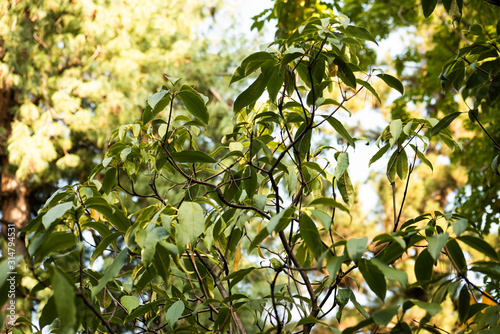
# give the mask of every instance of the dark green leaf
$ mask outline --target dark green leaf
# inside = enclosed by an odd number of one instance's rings
[[[334,62],[338,67],[338,71],[337,73],[338,77],[342,80],[344,84],[353,88],[356,89],[356,78],[354,74],[347,64],[339,57],[335,57]]]
[[[103,180],[101,190],[103,193],[108,194],[112,188],[116,179],[117,172],[116,168],[110,168],[106,173]]]
[[[380,102],[378,103],[382,103],[380,98],[378,94],[369,82],[361,80],[362,79],[356,79],[356,81],[357,83],[362,85],[363,86],[375,96],[375,98]]]
[[[233,110],[234,112],[238,112],[242,109],[246,107],[255,103],[261,96],[265,90],[267,85],[269,81],[269,77],[262,72],[257,79],[244,91],[237,97],[234,103]]]
[[[208,125],[209,117],[206,105],[203,99],[198,92],[194,90],[191,86],[183,85],[179,91],[178,95],[184,105],[188,111],[190,113],[199,120]]]
[[[373,314],[373,319],[375,323],[381,326],[386,326],[390,323],[392,319],[398,312],[399,306],[392,306],[387,308],[377,311]]]
[[[95,249],[91,256],[90,261],[90,265],[92,266],[95,260],[106,250],[109,245],[115,241],[118,237],[122,236],[122,233],[118,232],[106,236],[104,239],[102,239]]]
[[[405,150],[403,148],[402,150],[396,161],[396,167],[397,173],[400,179],[404,181],[407,178],[409,170],[408,162],[408,158]]]
[[[398,281],[401,285],[401,286],[406,288],[408,285],[408,277],[406,273],[405,272],[391,267],[376,258],[373,258],[369,261],[373,264],[389,279],[394,281]]]
[[[445,117],[441,120],[431,129],[430,134],[431,137],[436,135],[440,133],[443,129],[447,128],[451,122],[461,114],[461,112],[455,112]]]
[[[388,74],[378,74],[377,76],[383,80],[388,86],[395,89],[403,95],[404,93],[404,87],[402,83],[396,78],[395,77]],[[438,0],[434,0],[436,1]]]
[[[387,152],[390,147],[390,144],[388,143],[381,148],[379,150],[370,160],[369,163],[369,168],[370,166],[370,165],[378,160]]]
[[[110,281],[118,274],[123,267],[127,258],[128,254],[128,250],[124,248],[117,256],[114,260],[112,264],[107,268],[103,276],[99,280],[97,286],[92,287],[92,299],[106,286],[106,284]]]
[[[349,257],[353,262],[357,263],[361,258],[364,253],[368,240],[367,236],[362,238],[356,239],[351,239],[347,240],[346,246],[346,250]]]
[[[85,206],[88,208],[93,209],[97,211],[103,215],[116,229],[121,232],[126,232],[131,223],[122,211],[115,206],[110,204],[103,198],[94,196],[89,198],[85,202]]]
[[[428,281],[431,279],[433,271],[433,265],[434,261],[428,250],[424,249],[418,256],[415,262],[414,271],[416,277],[418,281]]]
[[[425,18],[428,18],[433,12],[437,4],[438,0],[422,0],[422,7]]]
[[[482,239],[481,239],[477,237],[465,235],[463,235],[457,238],[457,239],[463,242],[474,249],[483,254],[489,257],[494,260],[499,260],[498,256],[494,248],[488,243]]]
[[[330,125],[334,128],[337,133],[341,136],[353,147],[355,147],[355,143],[353,139],[343,125],[343,124],[333,117],[329,117],[327,120]]]
[[[446,245],[448,253],[451,258],[453,262],[457,267],[460,272],[465,274],[467,271],[467,264],[462,250],[459,245],[456,241],[455,239],[450,239]]]
[[[176,162],[183,163],[214,163],[217,161],[205,153],[201,151],[186,150],[182,150],[184,151],[171,153],[172,157]]]
[[[302,239],[304,240],[307,246],[313,253],[315,258],[319,259],[323,251],[323,244],[317,228],[314,222],[306,213],[302,213],[299,223],[299,228]]]
[[[311,201],[309,205],[313,206],[316,205],[324,205],[333,208],[337,208],[349,214],[350,210],[341,204],[336,201],[335,199],[328,197],[320,197]]]
[[[378,44],[373,36],[365,28],[356,26],[354,26],[350,25],[346,27],[345,32],[347,35],[370,41],[378,45]]]
[[[384,301],[386,294],[387,287],[384,275],[382,273],[378,268],[366,259],[361,259],[358,266],[361,273],[366,282],[372,291],[383,301]]]
[[[469,312],[470,306],[470,295],[468,289],[466,285],[464,285],[461,290],[459,295],[458,304],[458,311],[460,323],[464,323],[465,321],[468,317],[467,316]]]
[[[238,81],[244,78],[249,75],[255,71],[266,62],[275,59],[270,53],[261,51],[263,52],[257,52],[251,55],[244,59],[242,63],[236,70],[231,79],[230,84]]]
[[[61,333],[75,333],[77,316],[75,301],[75,288],[69,277],[59,269],[53,267],[52,280],[52,285],[54,289],[54,300],[57,312],[59,322],[61,323]]]

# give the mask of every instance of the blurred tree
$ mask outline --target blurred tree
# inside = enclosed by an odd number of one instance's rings
[[[56,0],[42,1],[24,1],[3,1],[0,6],[0,156],[2,171],[0,202],[3,236],[9,223],[15,224],[17,229],[22,228],[58,186],[84,180],[99,157],[107,148],[110,129],[117,124],[129,123],[137,119],[146,104],[146,99],[164,84],[163,74],[186,77],[196,82],[200,91],[211,98],[211,107],[219,119],[218,124],[212,123],[212,130],[224,125],[228,107],[224,101],[228,96],[220,97],[220,87],[229,83],[221,76],[228,72],[231,57],[238,56],[222,51],[218,54],[207,50],[206,37],[199,37],[200,22],[205,29],[211,29],[217,9],[222,3],[191,0],[182,2],[157,0],[116,2],[83,0],[65,1]],[[230,44],[230,39],[220,42]]]

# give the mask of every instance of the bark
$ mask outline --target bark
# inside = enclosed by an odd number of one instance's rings
[[[0,161],[1,165],[0,198],[1,224],[2,237],[6,239],[7,233],[7,228],[11,223],[15,226],[17,234],[29,221],[30,215],[29,190],[26,182],[19,180],[9,166],[9,160],[7,146],[8,139],[11,133],[11,124],[13,120],[12,107],[14,103],[13,91],[4,76],[0,84]],[[24,243],[24,236],[16,237],[16,255],[23,255],[27,252]],[[0,73],[0,77],[6,74]]]

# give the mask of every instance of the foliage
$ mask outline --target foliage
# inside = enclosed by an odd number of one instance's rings
[[[29,267],[39,283],[30,291],[32,299],[41,293],[51,295],[40,313],[39,329],[46,327],[69,333],[86,331],[117,332],[297,332],[310,333],[314,327],[335,332],[352,333],[371,327],[401,334],[419,330],[440,333],[439,318],[451,300],[457,308],[456,332],[493,332],[499,329],[499,300],[477,284],[476,276],[483,277],[490,292],[499,290],[499,254],[467,216],[455,212],[425,211],[409,219],[402,219],[414,171],[435,166],[426,156],[437,142],[459,150],[462,145],[448,128],[462,113],[455,111],[439,120],[432,117],[402,117],[392,119],[373,145],[378,147],[370,165],[387,156],[386,176],[390,189],[391,229],[370,237],[339,234],[339,228],[348,221],[352,230],[364,226],[356,213],[356,192],[350,177],[350,156],[355,148],[371,141],[354,133],[341,120],[350,114],[349,104],[365,93],[382,100],[375,87],[382,83],[394,89],[395,94],[405,94],[405,87],[397,78],[379,69],[367,70],[357,55],[363,54],[364,41],[376,41],[365,27],[352,25],[346,16],[333,14],[328,18],[311,17],[287,36],[248,56],[235,71],[231,83],[252,77],[250,84],[234,101],[234,125],[219,147],[204,147],[212,115],[208,112],[206,96],[183,80],[171,77],[161,90],[149,97],[141,121],[121,126],[110,133],[111,147],[86,182],[65,186],[49,198],[37,217],[24,229],[28,237]],[[471,48],[444,68],[442,79],[459,87],[460,82],[451,75],[462,57],[476,57]],[[489,93],[495,80],[481,82],[488,90],[475,107],[491,106],[496,95]],[[463,68],[467,81],[489,60],[481,59],[475,68]],[[338,140],[322,146],[321,135],[329,130]],[[129,197],[148,203],[137,210],[125,204]],[[345,315],[353,309],[358,313],[356,322],[344,326]],[[424,13],[429,16],[436,5],[425,2]],[[478,96],[478,90],[469,90],[465,96]],[[147,185],[139,193],[135,185]],[[362,290],[372,291],[359,299]],[[498,68],[491,68],[493,79]]]

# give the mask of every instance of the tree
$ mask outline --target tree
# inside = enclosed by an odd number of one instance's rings
[[[110,134],[111,147],[85,182],[61,187],[26,228],[30,270],[39,283],[31,290],[32,299],[43,293],[50,296],[41,312],[40,327],[49,326],[69,333],[86,331],[117,332],[310,332],[316,327],[349,334],[370,327],[402,334],[424,329],[435,333],[443,330],[435,318],[450,300],[458,305],[456,324],[471,333],[498,330],[498,300],[473,280],[473,273],[488,273],[484,278],[489,292],[497,290],[498,250],[489,244],[466,216],[453,212],[428,212],[402,221],[412,174],[419,169],[433,167],[425,152],[438,140],[452,146],[460,146],[447,129],[456,114],[440,119],[412,117],[394,118],[379,136],[371,163],[388,156],[386,175],[391,192],[391,230],[368,237],[342,236],[338,231],[339,223],[348,220],[353,229],[364,226],[355,213],[355,192],[349,174],[350,149],[370,141],[351,132],[339,119],[342,113],[349,114],[349,104],[366,92],[381,101],[375,87],[380,81],[403,95],[405,86],[393,76],[378,69],[366,70],[362,58],[364,41],[377,42],[365,27],[350,24],[347,16],[331,14],[328,18],[311,17],[286,37],[278,38],[266,48],[245,58],[232,77],[232,84],[256,75],[234,101],[234,128],[224,136],[222,146],[199,149],[207,139],[206,125],[212,123],[204,95],[184,81],[171,77],[161,90],[149,97],[141,121],[121,126]],[[150,201],[137,210],[123,204],[123,198],[130,196]],[[321,146],[323,129],[332,128],[337,141]],[[357,311],[357,321],[347,326],[343,323],[351,305]],[[136,193],[133,185],[143,183],[149,187],[147,192]],[[358,298],[363,289],[371,291],[365,299]],[[167,194],[158,192],[160,185],[167,186]]]

